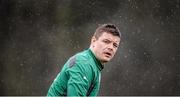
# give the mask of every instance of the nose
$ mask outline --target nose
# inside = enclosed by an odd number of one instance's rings
[[[108,50],[113,51],[114,47],[113,44],[109,44],[108,49]]]

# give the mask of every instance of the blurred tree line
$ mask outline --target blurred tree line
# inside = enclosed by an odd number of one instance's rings
[[[20,96],[29,95],[46,95],[48,89],[53,80],[61,69],[63,65],[70,56],[89,47],[90,39],[96,28],[99,24],[108,23],[114,23],[119,27],[122,33],[122,41],[117,54],[113,60],[106,65],[103,71],[101,88],[99,95],[144,95],[180,95],[180,66],[179,62],[180,54],[179,38],[180,24],[180,0],[100,0],[0,0],[0,52],[1,50],[0,59],[0,88],[1,92],[0,95],[22,95]]]

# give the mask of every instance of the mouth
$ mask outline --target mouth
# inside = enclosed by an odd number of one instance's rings
[[[112,54],[108,52],[104,52],[105,56],[110,57],[112,56]]]

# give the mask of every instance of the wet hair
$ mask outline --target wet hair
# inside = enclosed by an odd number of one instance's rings
[[[98,39],[104,32],[109,33],[115,36],[119,36],[117,37],[121,38],[121,33],[119,29],[118,30],[118,26],[117,28],[114,24],[102,24],[104,25],[100,25],[96,30],[94,34],[95,38]]]

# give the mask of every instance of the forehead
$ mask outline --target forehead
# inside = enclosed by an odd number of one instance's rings
[[[104,39],[108,39],[108,40],[116,42],[120,42],[120,37],[112,35],[113,34],[105,32],[103,33],[102,34],[99,38],[100,40]]]

